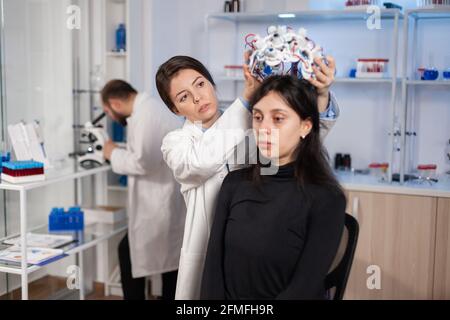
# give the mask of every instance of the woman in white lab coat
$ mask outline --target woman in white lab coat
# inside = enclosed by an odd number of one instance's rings
[[[128,176],[128,234],[119,246],[119,254],[121,270],[121,277],[125,299],[135,300],[145,299],[145,277],[153,275],[163,274],[163,299],[173,299],[176,285],[176,272],[178,267],[183,234],[184,222],[186,209],[182,198],[179,192],[179,185],[174,179],[171,171],[164,161],[160,148],[164,136],[181,125],[180,119],[168,111],[161,102],[145,93],[138,93],[127,83],[121,80],[111,80],[102,91],[102,96],[105,112],[113,119],[127,126],[127,141],[126,148],[119,148],[110,141],[104,147],[104,157],[110,160],[112,168],[115,173]]]
[[[237,145],[244,141],[247,132],[251,127],[251,114],[247,104],[259,84],[250,74],[248,67],[244,66],[245,86],[242,96],[222,113],[218,107],[218,101],[215,89],[215,84],[208,70],[197,60],[184,56],[178,56],[170,59],[160,67],[156,76],[156,83],[159,94],[171,111],[186,118],[184,126],[168,134],[163,140],[162,149],[164,158],[179,183],[187,206],[187,211],[177,284],[176,299],[181,300],[199,299],[202,275],[216,199],[223,181],[231,169],[227,161],[234,153]],[[335,65],[333,57],[328,57],[329,66],[317,60],[320,68],[315,69],[316,80],[312,80],[317,89],[319,97],[318,103],[326,133],[331,127],[338,114],[338,107],[328,89],[334,80]]]

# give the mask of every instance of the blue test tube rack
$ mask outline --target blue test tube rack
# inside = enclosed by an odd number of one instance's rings
[[[2,166],[3,168],[2,164],[8,162],[10,162],[11,158],[11,154],[8,152],[6,153],[1,153],[0,156],[0,174],[2,171]]]
[[[80,231],[84,230],[84,213],[80,207],[74,207],[65,212],[63,208],[53,208],[49,216],[49,231]]]

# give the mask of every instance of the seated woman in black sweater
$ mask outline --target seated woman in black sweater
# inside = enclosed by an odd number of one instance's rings
[[[263,166],[258,164],[248,168],[230,173],[225,179],[220,192],[210,238],[203,275],[201,299],[257,300],[262,299],[325,299],[324,281],[337,252],[344,226],[346,199],[328,164],[328,159],[320,138],[320,125],[315,90],[309,83],[287,76],[275,76],[266,80],[257,91],[250,103],[253,111],[253,126],[260,156],[276,165],[278,173],[271,175],[261,175]]]

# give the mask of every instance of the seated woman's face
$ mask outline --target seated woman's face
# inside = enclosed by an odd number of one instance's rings
[[[218,119],[218,103],[215,89],[211,83],[206,78],[196,71],[191,69],[186,69],[181,71],[171,80],[170,91],[170,96],[177,110],[175,110],[177,114],[185,117],[192,122],[202,122],[204,127],[209,127]]]
[[[296,112],[282,99],[278,93],[270,92],[255,105],[253,109],[253,127],[256,140],[260,151],[263,156],[274,161],[279,165],[284,165],[294,161],[294,153],[300,142],[302,137],[307,135],[311,131],[312,125],[311,121],[307,120],[302,120]]]

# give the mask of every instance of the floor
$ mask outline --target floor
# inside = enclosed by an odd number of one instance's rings
[[[45,300],[52,296],[56,295],[57,293],[66,288],[66,279],[62,278],[47,276],[33,282],[29,284],[29,296],[30,300]],[[94,283],[94,291],[86,297],[86,300],[122,300],[122,297],[118,296],[111,296],[105,297],[104,292],[104,285],[100,283]],[[12,292],[4,296],[0,296],[0,300],[21,300],[21,289],[17,289]],[[155,299],[153,296],[149,299]]]

